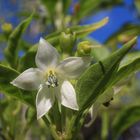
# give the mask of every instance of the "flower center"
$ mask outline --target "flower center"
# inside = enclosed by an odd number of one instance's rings
[[[58,81],[56,75],[50,70],[48,73],[47,82],[45,83],[49,86],[47,87],[57,87],[58,85]]]

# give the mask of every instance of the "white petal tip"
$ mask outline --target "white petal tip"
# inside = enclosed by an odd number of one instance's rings
[[[37,116],[37,120],[41,119],[42,118]]]
[[[74,109],[77,111],[79,111],[79,108]]]
[[[16,81],[13,81],[9,83],[13,85],[13,86],[17,86],[15,82]]]
[[[79,109],[79,107],[74,107],[76,108],[70,108],[76,111],[80,110]]]
[[[9,83],[13,85],[15,83],[13,81]]]
[[[73,106],[67,105],[62,103],[62,105],[70,109],[77,111],[79,110],[79,107],[77,106],[71,107]]]
[[[39,113],[41,114],[37,113],[37,120],[41,119],[47,112],[43,112],[45,113]]]
[[[77,103],[76,102],[75,106],[69,106],[69,108],[71,108],[73,110],[78,111],[79,109],[79,107]]]
[[[41,115],[37,115],[37,120],[41,119],[44,115],[45,114]]]
[[[40,43],[44,43],[46,40],[45,39],[41,37],[39,41]]]

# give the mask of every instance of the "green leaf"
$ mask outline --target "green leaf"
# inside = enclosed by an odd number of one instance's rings
[[[84,25],[73,26],[69,28],[71,32],[73,32],[76,36],[78,38],[84,37],[85,36],[100,28],[106,24],[107,24],[108,20],[109,20],[107,16],[106,18],[102,19],[102,20],[92,24]],[[59,43],[59,37],[61,33],[61,32],[65,32],[67,29],[68,28],[64,29],[65,30],[55,32],[45,37],[45,39],[51,43],[51,44],[55,45]]]
[[[120,135],[121,134],[130,127],[134,124],[140,120],[140,105],[134,105],[136,106],[131,106],[123,109],[119,112],[116,115],[114,120],[113,121],[113,128],[112,126],[113,130],[112,128],[113,132],[113,140],[117,140]]]
[[[112,85],[114,85],[121,80],[125,78],[131,74],[139,70],[140,70],[140,53],[138,52],[136,53],[131,54],[127,55],[131,58],[129,59],[125,58],[127,59],[123,61],[125,62],[121,62],[123,63],[120,65],[115,77],[113,78],[112,79]]]
[[[107,16],[106,18],[105,18],[101,20],[96,23],[91,24],[87,25],[85,25],[79,26],[81,25],[77,26],[74,26],[70,28],[73,32],[75,32],[77,37],[79,38],[85,36],[94,31],[102,27],[107,24],[107,23],[109,19]]]
[[[106,41],[107,43],[111,42],[111,44],[114,43],[118,43],[118,41],[122,42],[126,40],[129,40],[130,38],[130,37],[139,35],[140,33],[140,25],[128,24],[123,25],[119,30],[116,31],[118,32],[116,32],[109,37]]]
[[[134,5],[135,5],[139,15],[140,11],[140,1],[136,0],[138,1],[134,1]]]
[[[135,51],[137,52],[132,52],[126,55],[126,56],[121,62],[119,67],[121,68],[122,67],[127,65],[131,63],[137,59],[139,59],[140,57],[140,51]]]
[[[82,111],[87,108],[88,108],[95,102],[99,95],[100,95],[107,89],[109,85],[108,85],[111,79],[116,73],[117,70],[120,62],[123,58],[128,52],[136,42],[137,37],[136,39],[136,37],[134,38],[126,44],[120,49],[105,59],[98,62],[93,65],[88,69],[87,69],[84,73],[79,79],[77,83],[76,89],[77,93],[77,97],[80,108],[81,112]]]
[[[93,58],[94,59],[97,61],[104,59],[110,55],[110,51],[108,50],[109,49],[104,46],[100,46],[102,47],[96,47],[92,49],[91,54],[91,55]]]
[[[30,108],[30,106],[26,111],[25,118],[26,116],[26,121],[28,124],[29,125],[32,123],[36,120],[36,110],[34,108]]]
[[[6,58],[8,61],[11,67],[16,68],[17,64],[17,63],[18,59],[17,61],[18,53],[17,55],[18,51],[17,53],[18,49],[19,41],[26,28],[27,28],[30,23],[32,19],[33,15],[31,15],[31,16],[20,23],[13,31],[10,36],[8,40],[8,45],[5,50],[5,54]]]
[[[82,18],[86,18],[85,17],[90,15],[99,10],[101,10],[115,5],[123,3],[122,2],[122,0],[113,0],[115,1],[109,0],[85,0],[87,1],[83,0],[80,0],[79,3],[79,9],[76,14],[76,20],[80,21]]]
[[[62,0],[63,6],[63,13],[67,14],[69,7],[72,2],[71,0]]]
[[[33,93],[28,93],[30,92],[24,91],[22,89],[22,91],[10,84],[10,82],[16,78],[19,74],[18,72],[13,69],[0,64],[0,89],[1,93],[2,93],[9,96],[16,98],[21,101],[31,106],[34,106],[35,96]]]
[[[55,7],[57,2],[57,0],[41,0],[41,1],[48,11],[46,12],[48,12],[50,17],[53,15],[54,15],[55,11]]]
[[[80,5],[79,3],[80,7],[79,11],[78,11],[76,16],[78,19],[79,20],[90,14],[91,10],[92,11],[102,3],[102,1],[100,0],[101,1],[95,0],[88,0],[84,1],[80,1]]]
[[[108,18],[104,18],[104,19],[98,22],[91,25],[76,26],[70,27],[70,29],[73,33],[74,31],[77,36],[77,38],[81,38],[81,37],[86,35],[99,28],[103,26],[108,22]],[[37,49],[37,45],[39,44],[35,44],[34,46],[30,48],[26,54],[20,59],[19,64],[18,70],[21,71],[22,71],[30,67],[35,67],[35,57]],[[59,40],[60,34],[62,32],[57,32],[59,31],[55,32],[45,37],[45,39],[53,45],[55,46],[59,44]]]
[[[18,71],[19,70],[21,72],[27,69],[32,67],[36,67],[35,61],[35,57],[37,49],[37,45],[36,44],[33,48],[32,46],[30,50],[29,48],[29,50],[19,61]]]

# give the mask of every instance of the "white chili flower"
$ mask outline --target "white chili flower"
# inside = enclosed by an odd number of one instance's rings
[[[55,99],[64,106],[70,108],[74,110],[78,110],[78,105],[76,99],[76,94],[74,89],[72,85],[68,80],[69,79],[77,78],[87,67],[89,64],[90,60],[89,58],[75,57],[71,57],[67,58],[61,62],[59,64],[59,55],[56,49],[53,47],[46,41],[42,38],[41,37],[39,44],[38,50],[36,56],[35,61],[38,68],[30,68],[26,70],[22,73],[14,80],[10,83],[15,86],[25,90],[38,90],[38,92],[36,98],[37,117],[38,119],[40,118],[47,113],[52,106],[53,106]]]

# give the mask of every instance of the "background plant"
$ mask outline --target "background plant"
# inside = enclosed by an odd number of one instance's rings
[[[35,3],[36,7],[32,16],[32,7],[30,12],[23,11],[17,12],[20,19],[25,19],[15,28],[8,24],[2,26],[2,32],[0,36],[1,42],[8,42],[4,50],[5,58],[1,60],[0,69],[0,91],[2,92],[0,105],[1,112],[0,121],[0,137],[3,139],[25,139],[25,134],[27,139],[34,139],[34,137],[39,139],[52,138],[49,131],[50,129],[52,134],[55,139],[63,138],[63,132],[67,133],[66,138],[72,139],[72,136],[77,139],[76,135],[84,124],[84,118],[86,118],[88,111],[93,105],[93,112],[98,115],[97,119],[101,119],[102,126],[97,135],[94,132],[93,137],[99,139],[107,139],[109,135],[114,139],[116,139],[126,130],[135,123],[139,121],[139,84],[138,73],[136,73],[139,69],[139,61],[140,53],[133,47],[137,38],[131,39],[139,34],[139,25],[132,22],[130,22],[123,26],[105,41],[104,45],[99,43],[87,35],[101,27],[106,28],[108,19],[106,18],[96,23],[88,25],[81,25],[86,16],[89,16],[103,9],[108,9],[119,4],[124,5],[123,1],[97,1],[93,0],[81,1],[71,4],[71,1],[59,1],[40,1]],[[85,71],[78,80],[76,85],[77,97],[80,108],[79,113],[74,113],[69,110],[66,114],[70,116],[67,121],[65,128],[68,128],[61,132],[59,129],[54,127],[61,120],[58,116],[63,117],[58,112],[52,113],[58,109],[54,108],[49,114],[51,119],[53,119],[53,125],[48,124],[48,121],[45,117],[44,120],[50,128],[46,128],[44,122],[40,120],[38,123],[36,120],[36,112],[34,109],[35,93],[30,93],[13,87],[10,83],[14,78],[18,76],[21,72],[30,67],[35,67],[34,58],[36,53],[37,45],[31,46],[28,41],[26,41],[21,37],[29,32],[27,28],[31,22],[35,21],[42,26],[40,26],[39,32],[47,31],[41,35],[48,41],[59,50],[59,52],[63,54],[63,57],[76,55],[83,56],[87,55],[92,57],[93,59],[91,66]],[[128,41],[131,41],[126,44],[120,49],[117,48],[118,44],[123,44]],[[112,89],[119,92],[118,94],[112,95]],[[41,6],[43,6],[43,10],[39,13],[37,9]],[[74,9],[71,13],[67,10],[70,6]],[[86,47],[84,46],[90,46],[88,52],[84,52]],[[79,42],[87,40],[88,42],[77,45]],[[137,0],[134,4],[138,10]],[[34,126],[39,126],[40,130],[38,131]],[[25,54],[22,56],[19,55],[21,51]],[[72,48],[75,46],[78,47],[77,50]],[[111,126],[112,133],[109,131]],[[26,7],[27,1],[23,7]],[[103,105],[108,106],[106,109]],[[57,116],[57,118],[53,118],[53,116]],[[111,118],[112,122],[108,122]],[[139,14],[137,10],[137,15]],[[19,125],[21,129],[19,130]]]

